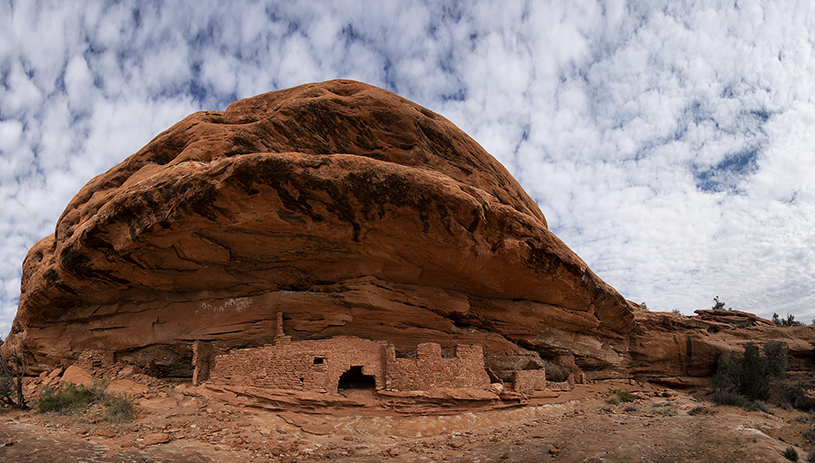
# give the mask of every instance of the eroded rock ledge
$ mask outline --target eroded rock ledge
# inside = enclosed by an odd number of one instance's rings
[[[268,93],[234,103],[225,111],[196,112],[161,134],[137,153],[84,186],[61,215],[54,234],[38,242],[25,258],[19,311],[11,332],[12,340],[23,336],[35,362],[65,363],[87,349],[108,349],[117,356],[185,375],[193,340],[218,340],[236,347],[264,344],[273,337],[274,313],[286,312],[286,330],[301,340],[345,335],[392,342],[398,350],[430,340],[448,348],[460,343],[481,344],[494,369],[509,372],[539,358],[534,340],[547,330],[590,335],[597,339],[617,339],[635,328],[631,305],[593,273],[582,260],[548,230],[544,215],[506,170],[480,146],[443,117],[384,90],[354,81],[337,80]]]
[[[194,341],[214,342],[225,349],[268,345],[275,336],[275,313],[287,314],[282,327],[298,341],[348,336],[391,343],[399,354],[431,341],[448,350],[460,344],[482,346],[486,368],[503,381],[512,380],[514,372],[540,367],[547,358],[567,368],[582,370],[589,379],[640,375],[663,376],[709,376],[719,352],[738,350],[747,339],[788,339],[794,366],[809,368],[811,330],[778,331],[767,321],[738,312],[704,313],[692,318],[644,313],[596,276],[579,257],[549,231],[543,213],[502,166],[480,146],[443,117],[387,91],[354,81],[337,80],[268,93],[233,103],[227,110],[194,113],[158,136],[138,152],[81,188],[59,219],[54,234],[36,243],[24,260],[20,304],[9,341],[15,345],[23,338],[32,364],[67,366],[88,350],[109,352],[113,361],[133,364],[157,375],[192,377],[192,345]]]

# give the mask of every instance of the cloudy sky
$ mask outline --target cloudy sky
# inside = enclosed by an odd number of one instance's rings
[[[386,88],[444,115],[477,140],[512,172],[545,213],[551,229],[624,296],[656,310],[709,308],[715,295],[732,307],[768,317],[775,312],[809,322],[815,317],[815,200],[815,4],[808,0],[644,1],[349,1],[181,2],[0,0],[0,334],[6,334],[18,304],[22,259],[35,241],[53,232],[56,219],[82,185],[132,154],[163,130],[195,110],[225,109],[232,101],[273,90],[335,78],[351,78]]]

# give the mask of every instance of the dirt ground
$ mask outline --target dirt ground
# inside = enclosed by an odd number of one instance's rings
[[[146,398],[137,399],[137,418],[121,425],[94,421],[93,414],[57,415],[7,409],[0,414],[0,462],[180,462],[381,462],[753,462],[786,462],[782,454],[790,445],[796,448],[802,462],[814,448],[803,435],[815,426],[809,414],[770,407],[768,413],[712,404],[704,391],[676,391],[630,381],[609,381],[577,386],[573,391],[561,393],[556,397],[537,399],[523,406],[498,409],[449,410],[443,415],[402,414],[379,409],[334,409],[303,411],[276,411],[228,402],[205,388],[178,382],[152,384]],[[608,403],[613,389],[626,389],[638,397],[633,403]],[[371,391],[347,391],[360,401],[373,400]]]

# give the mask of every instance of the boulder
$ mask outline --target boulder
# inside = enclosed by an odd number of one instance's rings
[[[274,338],[276,313],[283,312],[285,333],[302,340],[347,335],[390,341],[401,351],[415,350],[417,344],[430,341],[451,347],[459,343],[476,343],[510,363],[532,356],[570,354],[592,369],[619,362],[620,354],[606,349],[635,329],[633,306],[601,279],[549,229],[541,210],[498,161],[444,117],[387,91],[354,81],[336,80],[273,92],[235,102],[224,111],[196,112],[156,137],[141,150],[84,186],[61,214],[54,233],[33,245],[23,264],[22,293],[11,337],[23,336],[35,361],[49,363],[71,360],[89,348],[127,354],[129,360],[158,374],[191,375],[191,345],[194,340],[215,341],[230,347],[262,344]],[[575,339],[590,349],[587,355],[566,345],[552,346],[544,332],[560,341]],[[500,362],[490,366],[497,371],[507,370]]]
[[[160,398],[145,399],[141,399],[137,404],[142,407],[153,410],[169,410],[174,408],[178,406],[177,400],[171,397],[158,397]]]
[[[83,385],[89,387],[93,385],[93,377],[87,370],[75,365],[71,365],[66,369],[61,378],[61,382],[66,383],[71,383],[77,385]]]
[[[151,433],[144,436],[140,446],[147,446],[166,443],[170,442],[172,438],[168,433]]]
[[[135,397],[140,397],[148,391],[148,387],[146,385],[126,379],[114,379],[108,386],[106,390],[108,393],[125,395]]]

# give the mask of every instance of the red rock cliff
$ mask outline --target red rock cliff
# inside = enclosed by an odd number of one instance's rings
[[[495,158],[446,119],[392,93],[357,82],[337,80],[273,92],[235,102],[225,111],[196,112],[162,133],[141,150],[83,187],[60,216],[55,233],[35,244],[24,261],[21,300],[11,336],[22,336],[39,361],[68,359],[87,348],[113,350],[121,357],[152,349],[153,360],[188,355],[187,345],[197,339],[229,341],[236,345],[262,342],[274,336],[275,313],[284,312],[286,332],[302,339],[347,335],[394,342],[398,349],[409,350],[421,342],[482,344],[495,369],[523,368],[528,350],[548,343],[547,332],[562,340],[576,334],[617,340],[635,326],[630,305],[551,232],[539,208]],[[588,364],[615,361],[599,341],[593,342]],[[562,353],[569,348],[550,346],[541,352]]]

